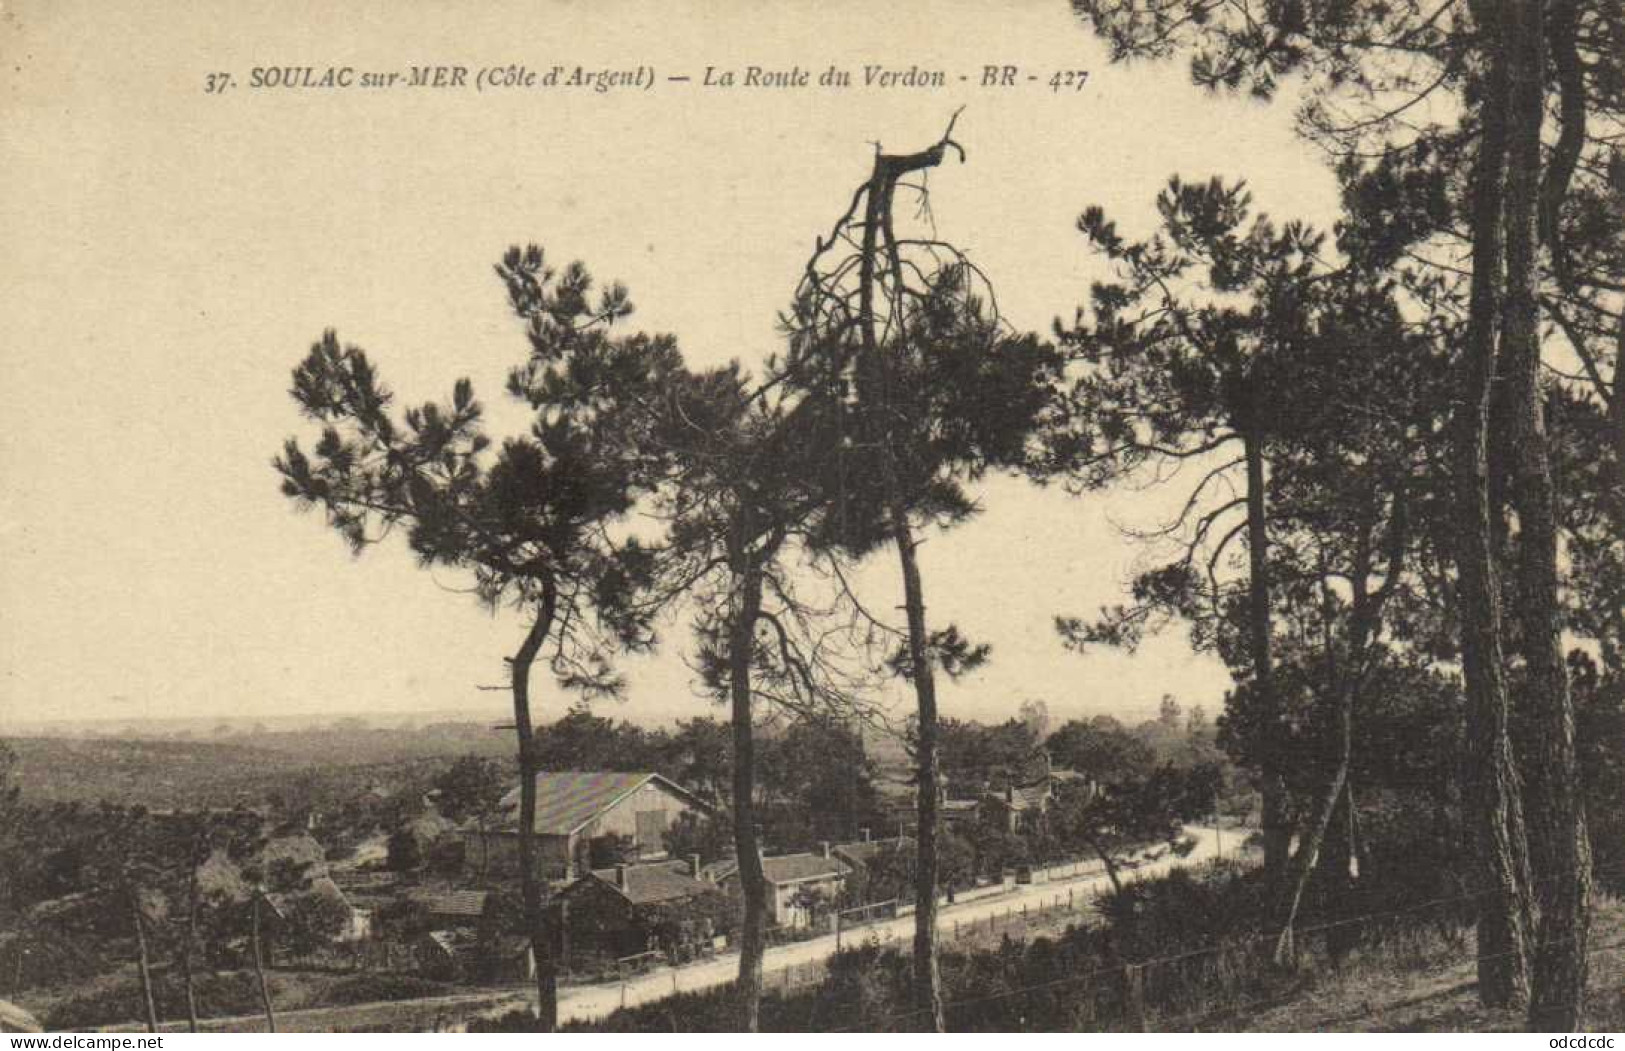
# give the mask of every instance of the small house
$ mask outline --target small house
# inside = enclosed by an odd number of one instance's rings
[[[1003,791],[989,791],[983,799],[983,812],[987,820],[1000,826],[1010,833],[1017,833],[1029,828],[1046,813],[1053,794],[1053,783],[1047,778],[1038,782],[1024,785],[1006,784]]]
[[[565,889],[558,899],[564,904],[571,959],[618,959],[652,951],[680,957],[711,941],[727,924],[731,909],[725,894],[714,884],[701,878],[698,856],[686,861],[669,861],[635,865],[623,864],[591,871]]]
[[[791,929],[799,929],[811,926],[836,907],[852,869],[847,863],[835,856],[829,844],[824,844],[820,853],[798,853],[762,858],[764,875],[769,887],[769,919],[776,926]],[[737,893],[738,883],[737,861],[729,860],[712,865],[707,872],[717,883]]]
[[[590,867],[591,847],[595,840],[612,840],[625,850],[632,862],[665,858],[665,833],[683,812],[709,819],[713,809],[683,787],[657,773],[599,772],[543,772],[536,775],[537,806],[532,826],[539,874],[550,881],[568,882]],[[500,801],[502,820],[488,834],[491,869],[500,872],[518,871],[517,842],[519,791],[516,786]],[[468,828],[469,858],[482,857],[478,831]]]

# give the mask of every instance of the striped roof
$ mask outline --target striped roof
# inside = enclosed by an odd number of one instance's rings
[[[567,836],[573,834],[646,784],[654,783],[696,809],[708,812],[709,808],[685,789],[657,773],[588,772],[567,771],[563,772],[541,772],[536,775],[537,807],[533,829],[537,834]],[[517,786],[503,798],[501,805],[508,815],[506,826],[510,829],[517,826],[519,791]]]
[[[488,895],[486,891],[476,890],[458,890],[440,893],[417,893],[409,896],[412,901],[422,906],[431,914],[445,916],[462,916],[478,918],[484,915]]]
[[[781,885],[840,877],[850,872],[852,867],[839,859],[810,853],[799,853],[762,858],[764,877],[769,884]],[[734,878],[739,870],[735,859],[726,859],[706,867],[704,871],[707,878],[719,882]]]

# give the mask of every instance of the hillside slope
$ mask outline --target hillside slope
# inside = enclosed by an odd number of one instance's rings
[[[1486,1010],[1477,1001],[1474,964],[1469,951],[1440,954],[1440,959],[1415,969],[1395,969],[1381,955],[1354,962],[1341,973],[1321,973],[1291,995],[1269,1005],[1257,1005],[1205,1018],[1196,1029],[1270,1032],[1522,1032],[1524,1023],[1520,1012]],[[1602,902],[1595,915],[1591,939],[1590,997],[1587,1029],[1611,1033],[1625,1030],[1625,901]]]

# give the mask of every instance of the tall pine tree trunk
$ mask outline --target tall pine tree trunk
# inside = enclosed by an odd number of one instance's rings
[[[940,827],[938,811],[939,775],[937,749],[938,718],[933,667],[917,553],[917,542],[901,501],[893,499],[889,511],[894,540],[899,555],[904,587],[910,664],[917,702],[916,762],[918,767],[917,810],[918,821],[915,882],[914,981],[916,1010],[927,1017],[931,1030],[944,1033],[946,1027],[938,961],[937,928],[937,898],[939,863],[938,838]]]
[[[1502,645],[1501,592],[1492,522],[1487,431],[1495,370],[1502,253],[1501,222],[1506,171],[1506,72],[1501,50],[1500,0],[1476,0],[1472,9],[1487,42],[1488,71],[1480,108],[1479,150],[1471,180],[1472,278],[1467,329],[1460,357],[1458,386],[1461,396],[1456,432],[1458,613],[1467,701],[1467,764],[1464,803],[1475,846],[1479,997],[1486,1006],[1509,1007],[1527,995],[1530,904],[1520,793],[1511,747]]]
[[[277,1030],[275,1015],[265,970],[262,940],[261,905],[264,890],[256,889],[252,903],[251,926],[251,951],[263,1012],[266,1018],[267,1032],[276,1034]]]
[[[729,554],[736,604],[729,627],[728,658],[733,748],[732,794],[734,837],[743,903],[739,967],[736,990],[739,1031],[755,1033],[759,1029],[766,933],[768,891],[757,832],[754,796],[755,783],[752,673],[756,627],[762,604],[763,577],[762,561],[749,550],[749,531],[743,522],[730,539]]]
[[[534,825],[537,806],[534,731],[529,700],[529,676],[535,660],[550,631],[558,602],[556,586],[550,577],[544,583],[536,617],[510,664],[520,784],[520,806],[516,836],[520,874],[523,917],[531,948],[538,1001],[538,1030],[552,1033],[557,1027],[557,971],[545,918],[534,840]]]
[[[1544,0],[1514,0],[1504,9],[1508,24],[1505,61],[1509,79],[1507,188],[1504,207],[1506,272],[1501,351],[1504,356],[1512,446],[1512,502],[1518,518],[1516,609],[1526,673],[1519,705],[1519,725],[1527,728],[1525,809],[1534,895],[1539,918],[1531,967],[1529,1023],[1537,1031],[1569,1031],[1581,1028],[1586,981],[1590,886],[1590,857],[1574,740],[1574,722],[1561,638],[1556,503],[1540,394],[1540,340],[1537,292],[1538,201],[1544,109]]]
[[[1615,362],[1612,383],[1612,400],[1610,409],[1613,426],[1614,452],[1614,472],[1617,513],[1621,521],[1625,521],[1625,313],[1622,313],[1617,325]]]
[[[194,856],[187,887],[187,921],[181,949],[181,961],[189,1031],[195,1033],[199,1031],[199,1022],[196,1002],[193,966],[193,954],[197,939],[198,907],[198,863]]]
[[[1246,501],[1249,568],[1248,635],[1257,704],[1264,729],[1264,745],[1260,771],[1261,817],[1266,883],[1273,898],[1280,893],[1286,873],[1291,837],[1285,782],[1281,770],[1284,759],[1283,731],[1274,684],[1270,595],[1268,572],[1267,502],[1260,409],[1256,392],[1249,391],[1243,440],[1247,483]]]
[[[138,952],[137,960],[139,977],[148,1031],[154,1033],[158,1032],[158,1018],[152,982],[149,951],[139,890],[133,883],[127,890],[130,903]]]
[[[906,340],[902,325],[904,272],[893,230],[892,211],[896,182],[907,173],[938,166],[950,139],[946,138],[921,153],[905,155],[878,154],[865,193],[865,213],[859,262],[859,314],[862,344],[857,368],[875,380],[870,388],[878,393],[881,424],[876,428],[886,496],[887,526],[898,552],[903,577],[910,670],[916,696],[918,787],[917,795],[916,908],[913,954],[915,1010],[926,1017],[930,1030],[941,1032],[946,1029],[937,948],[938,825],[937,714],[934,673],[914,534],[897,447],[910,436],[897,434],[898,422],[892,407],[889,348],[882,348],[877,332],[876,306],[882,235],[891,262],[893,311],[899,328],[892,339]]]

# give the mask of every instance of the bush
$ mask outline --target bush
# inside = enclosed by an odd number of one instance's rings
[[[47,1029],[59,1030],[118,1024],[145,1018],[145,1008],[138,977],[122,976],[66,997],[55,1004],[43,1020]],[[199,1017],[225,1017],[257,1013],[261,1008],[257,982],[253,974],[246,972],[199,975],[193,985]],[[178,974],[154,975],[154,997],[160,1019],[172,1020],[186,1018],[185,986]]]
[[[944,948],[939,958],[950,1031],[1101,1031],[1128,1027],[1124,963],[1159,961],[1147,974],[1143,1000],[1150,1015],[1176,1027],[1189,1019],[1221,1015],[1247,1003],[1295,991],[1305,979],[1269,966],[1270,943],[1256,935],[1269,924],[1262,874],[1231,861],[1127,884],[1122,892],[1103,895],[1099,907],[1105,926],[1073,927],[1058,936],[1019,942],[1006,938],[997,948],[975,952]],[[910,990],[911,961],[907,953],[866,942],[832,956],[823,983],[782,996],[770,991],[762,997],[762,1031],[905,1030],[918,1027]],[[736,1025],[732,986],[673,997],[617,1012],[594,1024],[572,1024],[571,1029],[622,1032],[674,1031],[725,1032]],[[1383,919],[1348,926],[1352,945],[1384,946],[1397,939],[1435,941],[1429,928],[1441,921],[1426,910],[1392,912],[1414,886],[1414,867],[1372,866],[1375,872],[1358,886],[1361,905],[1382,902]],[[1337,919],[1343,905],[1314,884],[1300,919],[1302,928]],[[1307,955],[1319,955],[1320,938],[1301,943]],[[490,1025],[524,1023],[517,1017]]]
[[[364,973],[344,978],[333,983],[318,997],[322,1006],[338,1006],[374,1002],[413,999],[447,994],[456,990],[453,986],[413,975],[385,973]]]
[[[536,1017],[529,1009],[515,1009],[494,1018],[477,1018],[470,1021],[467,1026],[467,1033],[511,1033],[534,1032],[536,1028]]]

